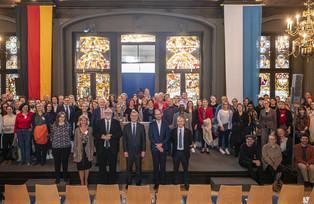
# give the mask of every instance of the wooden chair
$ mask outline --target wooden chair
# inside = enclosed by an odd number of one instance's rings
[[[178,185],[160,185],[158,190],[157,197],[157,204],[170,204],[168,203],[175,204],[181,204],[182,195],[180,191],[180,186]]]
[[[67,185],[66,187],[66,191],[65,204],[90,204],[91,202],[89,192],[87,186],[77,186]]]
[[[303,185],[283,185],[281,190],[279,194],[278,204],[292,204],[303,203],[304,189]]]
[[[272,187],[271,185],[261,186],[252,185],[249,192],[248,197],[247,204],[272,204],[272,200],[273,192]]]
[[[151,194],[149,186],[130,186],[129,184],[126,194],[126,203],[129,204],[151,204],[152,197]]]
[[[308,204],[314,204],[314,189],[313,189],[310,194],[309,197]]]
[[[211,189],[210,185],[190,185],[189,190],[187,194],[187,204],[202,204],[207,203],[205,204],[210,204],[212,203],[211,196]]]
[[[4,204],[30,204],[30,198],[28,193],[27,188],[25,184],[21,185],[7,185],[6,183],[5,187],[4,198],[5,196]]]
[[[231,186],[221,185],[218,194],[217,200],[217,204],[242,204],[242,186]]]
[[[57,186],[53,184],[51,185],[42,185],[36,184],[35,187],[35,193],[36,199],[35,197],[36,203],[37,204],[60,204],[60,199],[58,191]]]
[[[120,204],[121,202],[120,197],[120,193],[118,185],[102,185],[98,184],[97,187],[96,191],[96,195],[95,199],[97,204]]]

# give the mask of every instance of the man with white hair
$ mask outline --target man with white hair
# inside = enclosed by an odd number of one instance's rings
[[[108,107],[104,112],[104,118],[98,120],[94,126],[94,136],[97,141],[96,146],[97,159],[99,166],[99,170],[100,176],[102,183],[115,183],[116,179],[116,173],[117,159],[119,148],[119,142],[121,135],[122,137],[122,132],[121,127],[119,121],[112,119],[112,110]],[[107,165],[109,166],[109,175],[106,169]]]

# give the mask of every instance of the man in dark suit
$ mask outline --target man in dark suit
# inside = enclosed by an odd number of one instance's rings
[[[94,110],[92,114],[91,122],[93,129],[94,127],[94,126],[97,122],[99,120],[103,119],[105,116],[106,104],[106,100],[102,98],[101,97],[98,101],[99,107]]]
[[[131,184],[131,178],[130,174],[132,173],[133,164],[135,164],[136,172],[136,184],[140,186],[141,180],[141,160],[145,157],[146,147],[146,137],[144,125],[138,123],[138,119],[139,115],[137,111],[133,110],[132,111],[130,115],[131,121],[129,124],[126,124],[123,130],[123,146],[124,156],[126,157],[127,163],[126,175],[127,179],[127,184]]]
[[[104,119],[98,120],[94,126],[94,134],[96,141],[97,139],[96,151],[99,168],[100,177],[103,184],[105,181],[109,181],[106,183],[115,183],[116,179],[116,173],[117,159],[119,148],[119,142],[121,135],[122,137],[122,132],[121,127],[119,121],[112,119],[112,110],[109,108],[107,108],[104,113]],[[109,165],[109,175],[106,169],[107,165]]]
[[[164,184],[165,178],[166,166],[166,162],[167,152],[169,148],[168,145],[170,134],[170,130],[167,124],[163,121],[162,120],[162,113],[160,109],[155,109],[154,111],[154,115],[156,120],[149,125],[149,136],[151,143],[151,148],[153,163],[154,178],[153,181],[155,185],[155,188],[157,188],[160,182]],[[159,175],[160,172],[160,177]]]
[[[57,109],[57,113],[62,112],[64,112],[66,116],[66,118],[70,125],[71,131],[71,138],[73,141],[74,137],[73,131],[75,124],[74,126],[75,119],[75,115],[76,115],[74,107],[71,105],[70,104],[70,100],[68,96],[66,96],[65,98],[64,96],[63,103],[59,105],[58,105]]]
[[[73,106],[71,104],[70,106],[70,101],[69,97],[65,97],[63,103],[63,104],[58,105],[57,109],[57,113],[62,112],[64,112],[66,114],[66,118],[69,123],[72,124],[74,122],[75,118],[75,110]]]
[[[178,116],[177,121],[177,123],[178,127],[172,130],[171,137],[171,142],[173,146],[173,160],[174,166],[175,184],[178,184],[179,166],[181,162],[184,172],[184,180],[185,188],[188,189],[189,187],[189,175],[188,170],[190,154],[190,150],[192,143],[192,134],[190,130],[184,127],[185,123],[185,118],[182,116]]]

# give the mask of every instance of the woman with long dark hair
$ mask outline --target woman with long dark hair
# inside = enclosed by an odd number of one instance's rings
[[[16,116],[15,127],[15,132],[18,139],[18,144],[21,150],[21,158],[22,156],[21,163],[22,165],[26,163],[29,167],[30,166],[31,156],[31,127],[32,117],[33,113],[29,111],[29,106],[25,103],[24,103],[19,107],[20,113],[19,112]]]
[[[249,134],[249,128],[248,126],[249,122],[249,118],[248,113],[244,111],[244,108],[242,104],[240,103],[238,103],[236,107],[236,111],[233,113],[232,120],[232,126],[231,143],[234,148],[235,156],[237,157],[239,153],[241,144],[244,143],[246,134]]]

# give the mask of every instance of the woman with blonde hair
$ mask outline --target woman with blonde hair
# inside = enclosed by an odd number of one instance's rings
[[[81,115],[78,120],[77,127],[75,131],[74,138],[74,145],[73,149],[74,153],[74,160],[77,164],[77,168],[79,172],[80,182],[81,180],[81,185],[88,185],[88,181],[89,171],[92,166],[93,155],[94,151],[94,140],[93,136],[92,129],[89,125],[89,121],[88,116],[84,115]]]

